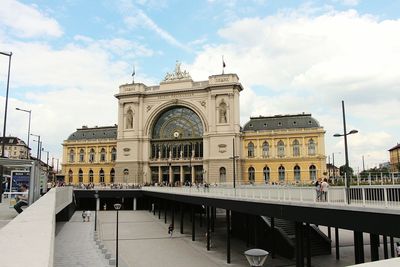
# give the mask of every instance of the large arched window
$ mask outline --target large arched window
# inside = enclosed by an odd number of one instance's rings
[[[102,147],[100,154],[100,160],[101,162],[105,162],[106,160],[106,150],[103,148]]]
[[[116,159],[117,153],[115,152],[117,152],[115,148],[113,147],[111,150],[111,161],[114,161],[112,162],[116,161]]]
[[[254,167],[249,167],[248,172],[248,178],[250,183],[254,183],[255,179],[255,171]]]
[[[301,179],[301,169],[297,164],[294,168],[294,178],[296,181],[300,181]]]
[[[74,156],[75,154],[73,149],[70,149],[69,154],[69,161],[70,163],[74,162]]]
[[[93,171],[91,168],[89,171],[89,182],[92,183],[94,182],[94,178]]]
[[[248,157],[254,157],[254,145],[251,141],[249,144],[248,142]]]
[[[104,183],[105,179],[104,171],[102,168],[99,172],[100,183]]]
[[[266,166],[263,168],[263,174],[265,183],[269,183],[270,177],[270,168]]]
[[[90,148],[89,158],[89,162],[92,162],[90,163],[94,162],[95,158],[95,152],[93,148],[91,150]]]
[[[226,183],[226,171],[225,167],[221,167],[219,170],[220,177],[219,181],[220,179],[220,183]]]
[[[84,149],[80,149],[79,156],[79,162],[84,162],[84,153],[85,155]]]
[[[68,173],[68,181],[69,183],[73,183],[73,171],[70,169]]]
[[[315,165],[311,165],[309,168],[310,180],[316,180],[316,172],[317,174],[316,170],[316,166]]]
[[[311,138],[308,142],[308,154],[311,155],[315,155],[316,153],[316,145],[314,140],[312,139]]]
[[[297,139],[293,141],[293,156],[296,157],[300,156],[300,144],[298,140]]]
[[[83,183],[83,173],[82,169],[79,169],[78,175],[79,183]]]
[[[268,156],[269,158],[269,146],[268,142],[265,141],[262,146],[262,153],[263,157],[267,158]]]
[[[115,180],[115,171],[113,167],[110,172],[110,183],[112,183],[113,184]]]
[[[281,139],[279,142],[278,140],[277,149],[277,153],[278,157],[284,157],[285,155],[285,148],[284,143]]]
[[[282,183],[285,179],[285,168],[281,165],[278,169],[279,182],[280,180]]]

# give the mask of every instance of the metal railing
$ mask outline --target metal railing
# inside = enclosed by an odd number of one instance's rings
[[[283,186],[242,186],[236,189],[219,187],[210,185],[209,187],[200,186],[184,187],[142,187],[142,190],[157,192],[161,192],[187,195],[211,197],[222,198],[233,198],[237,200],[269,202],[281,202],[287,204],[313,203],[316,205],[325,205],[358,207],[390,209],[400,209],[400,186],[353,186],[347,190],[346,187],[330,187],[326,195],[318,196],[315,187]]]

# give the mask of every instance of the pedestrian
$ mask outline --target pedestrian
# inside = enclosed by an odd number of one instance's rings
[[[29,192],[28,187],[26,184],[22,184],[20,188],[20,192],[22,192],[22,194],[17,196],[17,198],[18,202],[14,205],[14,209],[19,213],[20,213],[23,211],[21,207],[23,206],[27,206],[28,204],[28,196]],[[1,198],[1,194],[0,196]]]
[[[323,182],[321,184],[321,190],[322,196],[322,200],[326,202],[327,201],[328,189],[329,185],[327,181],[327,178],[324,178]]]
[[[316,200],[319,201],[321,200],[321,187],[322,179],[320,178],[319,177],[315,183],[316,196]]]
[[[85,213],[87,220],[87,222],[90,222],[91,212],[90,210],[87,210]]]
[[[83,222],[85,222],[86,216],[86,212],[84,209],[82,212],[82,218]]]
[[[173,235],[174,228],[173,224],[170,224],[168,228],[168,233],[170,236],[171,239]]]
[[[397,257],[400,257],[400,242],[397,242],[396,245],[396,249]]]

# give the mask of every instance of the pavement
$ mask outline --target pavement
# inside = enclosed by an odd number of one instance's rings
[[[4,196],[0,196],[1,197],[3,197],[2,201],[0,204],[0,229],[5,226],[8,222],[15,218],[18,214],[13,207],[13,204],[16,204],[14,203],[13,202],[11,206],[10,203],[10,199],[8,198],[4,198]]]

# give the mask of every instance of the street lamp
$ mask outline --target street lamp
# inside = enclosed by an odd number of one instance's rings
[[[34,136],[38,138],[37,142],[36,140],[33,140],[33,141],[38,143],[37,151],[37,155],[36,157],[39,161],[39,157],[41,157],[41,153],[40,152],[42,145],[41,146],[42,142],[40,142],[40,135],[34,134],[30,134],[33,136]]]
[[[114,207],[117,212],[116,217],[116,267],[118,267],[118,215],[119,211],[121,208],[121,204],[117,203],[113,205],[115,206]]]
[[[99,196],[97,192],[98,192],[96,189],[96,193],[94,195],[96,201],[95,206],[95,233],[97,230],[97,206],[98,196]]]
[[[235,190],[236,186],[236,159],[240,157],[239,156],[235,156],[235,138],[233,138],[233,156],[228,159],[230,159],[234,160],[233,161],[233,187]]]
[[[261,249],[251,249],[244,252],[245,256],[248,261],[250,265],[250,266],[255,267],[263,266],[263,265],[267,258],[269,254],[270,253],[266,251]]]
[[[337,133],[332,136],[337,137],[344,137],[345,153],[345,164],[346,186],[347,190],[349,189],[350,185],[349,164],[348,154],[347,137],[349,135],[358,133],[358,130],[352,130],[349,132],[347,132],[346,128],[345,109],[344,105],[344,101],[342,99],[342,106],[343,122],[343,126],[344,130],[343,134],[339,134]],[[348,203],[350,201],[349,194],[347,194],[348,199]]]
[[[30,134],[31,118],[31,110],[27,110],[18,108],[16,108],[16,110],[24,112],[29,113],[29,117],[28,130],[28,135],[27,142],[28,150],[27,159],[29,159],[30,142]]]
[[[8,72],[7,83],[6,95],[5,108],[3,126],[3,134],[2,151],[2,157],[5,157],[5,144],[6,126],[7,118],[8,102],[9,86],[10,74],[10,70],[11,62],[12,52],[0,52],[0,54],[10,57],[9,58]]]

